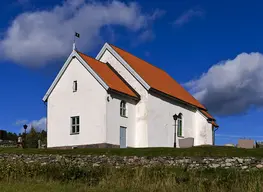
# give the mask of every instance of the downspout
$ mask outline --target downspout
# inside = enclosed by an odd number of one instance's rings
[[[110,144],[110,142],[108,140],[108,131],[109,125],[108,120],[109,122],[108,114],[108,110],[110,106],[109,107],[111,99],[111,95],[109,93],[107,94],[106,95],[106,102],[105,121],[104,119],[105,123],[105,130],[104,134],[105,132],[104,139],[104,143],[106,144]]]
[[[214,127],[213,125],[213,145],[215,145],[215,133],[218,129],[218,127]]]

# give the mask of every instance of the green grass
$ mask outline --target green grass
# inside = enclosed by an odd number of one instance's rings
[[[121,149],[114,149],[110,148],[106,149],[88,148],[84,149],[69,149],[65,150],[53,149],[32,149],[10,148],[0,148],[0,153],[30,154],[65,154],[72,155],[70,154],[87,155],[105,155],[109,156],[113,155],[122,156],[176,156],[183,157],[181,156],[198,157],[263,157],[263,148],[251,149],[245,149],[230,147],[216,147],[206,146],[204,147],[196,147],[184,149],[164,148],[141,148],[133,149],[135,148]]]
[[[26,164],[18,159],[17,161],[1,161],[0,166],[0,192],[26,192],[30,191],[39,192],[76,192],[82,192],[87,191],[102,192],[106,191],[113,192],[135,192],[139,191],[142,192],[146,191],[159,192],[173,191],[182,192],[227,192],[231,191],[242,192],[263,192],[263,170],[252,170],[248,172],[236,169],[230,169],[226,170],[220,169],[209,169],[191,170],[175,167],[163,167],[157,166],[148,168],[142,167],[130,167],[128,166],[117,169],[113,167],[109,166],[92,167],[92,166],[79,167],[69,162],[62,162],[58,164],[53,164],[41,165],[37,163]],[[230,147],[195,147],[187,149],[159,148],[131,149],[81,149],[67,150],[47,149],[43,150],[35,149],[5,148],[0,149],[0,153],[11,154],[65,154],[69,155],[73,154],[90,155],[146,156],[162,156],[219,157],[225,156],[232,157],[243,157],[247,156],[252,157],[263,157],[263,149],[242,149]]]
[[[90,167],[80,168],[67,165],[52,165],[40,166],[36,164],[15,164],[8,162],[3,162],[0,166],[0,192],[26,192],[30,191],[39,192],[64,192],[71,191],[81,192],[87,191],[102,192],[106,191],[113,192],[117,191],[130,192],[138,191],[142,192],[146,191],[157,192],[173,191],[180,192],[229,192],[233,191],[240,192],[258,192],[263,191],[263,171],[260,170],[247,172],[238,170],[209,169],[203,170],[187,170],[178,168],[158,167],[145,168],[141,167],[133,168],[129,167],[117,169],[110,167],[100,167],[96,168]]]

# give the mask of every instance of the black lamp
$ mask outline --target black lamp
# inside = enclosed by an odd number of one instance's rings
[[[176,114],[174,116],[173,114],[173,119],[176,121],[178,117]]]
[[[26,129],[29,127],[26,125],[27,124],[23,125],[23,127],[25,131],[24,145],[23,148],[25,147],[26,143]]]
[[[25,131],[26,134],[26,130],[28,126],[26,124],[24,125],[23,126],[23,127]]]

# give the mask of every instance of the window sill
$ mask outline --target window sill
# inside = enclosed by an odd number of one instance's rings
[[[176,136],[179,138],[184,138],[184,136]]]
[[[124,118],[128,118],[128,116],[125,116],[119,115]]]
[[[78,135],[80,133],[70,133],[70,135]]]

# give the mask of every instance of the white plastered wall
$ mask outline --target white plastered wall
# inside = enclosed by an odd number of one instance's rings
[[[165,99],[161,99],[150,94],[148,92],[139,82],[123,65],[113,54],[106,50],[98,59],[103,62],[108,62],[139,94],[141,96],[141,100],[137,104],[135,107],[135,143],[134,147],[173,147],[174,143],[174,135],[175,123],[173,119],[173,115],[181,113],[183,114],[183,125],[184,123],[183,136],[186,137],[195,137],[195,145],[206,144],[210,144],[210,140],[212,143],[212,125],[208,123],[205,117],[196,115],[199,112],[192,108],[185,105],[181,105],[175,102],[169,102]],[[178,137],[176,141],[178,144]]]
[[[104,62],[108,62],[133,88],[141,97],[141,99],[137,104],[135,107],[135,128],[134,132],[136,140],[135,139],[134,147],[148,147],[148,139],[147,130],[148,124],[147,126],[148,120],[148,113],[147,115],[148,108],[147,110],[148,103],[147,105],[148,99],[148,93],[147,91],[124,66],[107,50],[102,54],[101,58],[100,56],[100,61]]]
[[[195,123],[195,111],[187,107],[184,107],[178,103],[171,101],[165,98],[150,94],[149,95],[149,106],[148,121],[149,119],[148,133],[149,147],[174,147],[174,140],[175,122],[172,115],[182,113],[183,117],[183,137],[195,137],[195,131],[194,133]],[[176,139],[177,146],[178,148],[178,136]]]
[[[207,122],[207,119],[201,112],[197,111],[195,115],[196,117],[196,121],[195,138],[195,145],[212,145],[213,143],[213,133],[212,124]]]
[[[126,141],[127,147],[135,147],[136,142],[135,138],[135,102],[129,99],[123,98],[120,96],[113,94],[107,96],[109,97],[109,101],[107,103],[107,134],[106,138],[107,142],[108,143],[116,145],[120,145],[120,128],[121,126],[126,127]],[[126,103],[126,105],[128,113],[127,112],[127,117],[124,117],[120,116],[120,104],[123,99]]]
[[[106,142],[106,100],[107,92],[80,62],[75,57],[71,62],[52,92],[48,99],[47,105],[48,110],[47,115],[48,122],[47,126],[48,136],[48,147],[72,146],[89,144],[104,143]],[[71,126],[70,117],[73,116],[80,116],[80,133],[75,135],[71,135]],[[73,92],[73,83],[76,79],[78,83],[78,88],[77,92]]]

